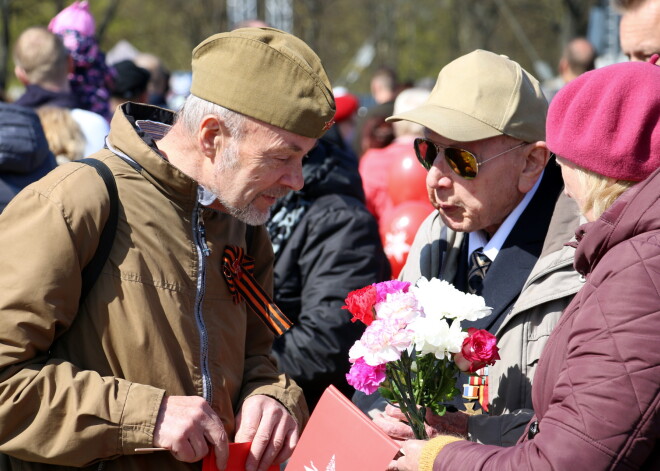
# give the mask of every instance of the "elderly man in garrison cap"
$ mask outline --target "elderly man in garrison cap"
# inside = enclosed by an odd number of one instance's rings
[[[563,185],[558,167],[553,162],[545,141],[545,124],[548,105],[537,80],[513,60],[487,51],[477,50],[453,61],[443,68],[428,101],[417,108],[390,118],[418,123],[425,127],[425,137],[416,139],[414,145],[419,162],[428,170],[426,184],[430,201],[436,209],[420,227],[400,277],[413,282],[421,276],[442,278],[465,292],[482,295],[493,314],[474,322],[461,322],[462,327],[484,328],[496,335],[501,359],[475,377],[459,376],[457,386],[464,395],[455,406],[460,410],[486,412],[472,415],[461,412],[430,418],[429,434],[450,432],[485,444],[514,445],[532,416],[531,386],[540,354],[563,309],[582,284],[572,265],[574,248],[565,246],[579,224],[579,213],[574,203],[561,193]],[[410,433],[388,415],[378,418],[378,423],[393,435]]]
[[[264,226],[271,205],[282,195],[303,185],[302,159],[331,124],[335,110],[330,84],[318,57],[303,41],[277,30],[249,28],[211,36],[192,52],[192,93],[177,115],[161,108],[127,102],[114,114],[106,149],[94,155],[113,174],[118,194],[118,214],[110,251],[89,293],[80,289],[91,281],[85,269],[98,255],[102,231],[112,220],[110,193],[93,167],[75,162],[62,166],[18,195],[0,218],[0,452],[9,455],[13,465],[25,470],[50,470],[89,466],[105,470],[200,470],[199,460],[214,451],[218,468],[224,469],[229,453],[228,442],[252,442],[245,468],[262,471],[289,458],[308,413],[300,388],[279,372],[270,354],[273,339],[290,327],[287,319],[271,301],[273,251]]]

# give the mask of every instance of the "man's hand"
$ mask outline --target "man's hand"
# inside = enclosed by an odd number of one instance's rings
[[[448,411],[444,416],[439,416],[427,409],[425,424],[426,431],[429,438],[439,435],[453,435],[467,438],[468,432],[468,415],[461,412],[452,413]],[[414,438],[412,430],[408,424],[404,415],[399,408],[387,404],[384,414],[374,417],[373,422],[377,425],[391,437],[400,440],[406,440]]]
[[[299,435],[297,424],[286,408],[279,401],[264,395],[254,395],[245,400],[240,411],[237,415],[237,430],[235,438],[235,442],[253,442],[245,465],[246,471],[265,471],[273,464],[280,464],[290,457],[298,441]]]
[[[228,457],[228,439],[223,425],[219,417],[203,398],[195,396],[170,396],[164,398],[160,408],[154,432],[154,446],[168,449],[176,459],[186,462],[195,462],[204,458],[209,453],[209,445],[215,447],[216,463],[219,469],[225,469]]]

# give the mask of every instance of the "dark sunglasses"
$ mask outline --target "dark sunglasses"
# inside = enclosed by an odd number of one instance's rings
[[[444,151],[444,156],[451,169],[458,175],[465,179],[474,179],[477,175],[480,166],[498,157],[527,144],[525,141],[496,155],[479,162],[474,154],[467,150],[455,147],[442,147],[427,138],[416,138],[414,141],[414,147],[416,155],[419,161],[426,170],[430,170],[441,151]]]

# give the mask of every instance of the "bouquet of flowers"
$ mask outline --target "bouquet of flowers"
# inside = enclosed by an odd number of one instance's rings
[[[361,321],[367,326],[362,336],[349,350],[349,360],[352,364],[346,379],[354,388],[369,395],[378,390],[387,401],[397,403],[418,439],[427,439],[424,421],[427,408],[442,416],[446,409],[443,404],[461,393],[455,386],[456,376],[460,370],[472,373],[487,365],[492,365],[499,357],[495,337],[487,331],[471,328],[465,331],[461,328],[461,320],[473,321],[488,315],[491,310],[480,296],[461,292],[447,282],[434,278],[428,280],[423,277],[414,284],[395,280],[377,283],[349,293],[344,306],[353,315],[352,322]]]

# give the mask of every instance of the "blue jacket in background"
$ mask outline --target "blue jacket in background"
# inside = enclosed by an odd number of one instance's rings
[[[38,116],[33,110],[14,104],[0,103],[0,212],[2,212],[11,199],[27,185],[41,178],[57,166],[54,155],[49,151],[48,144]]]

